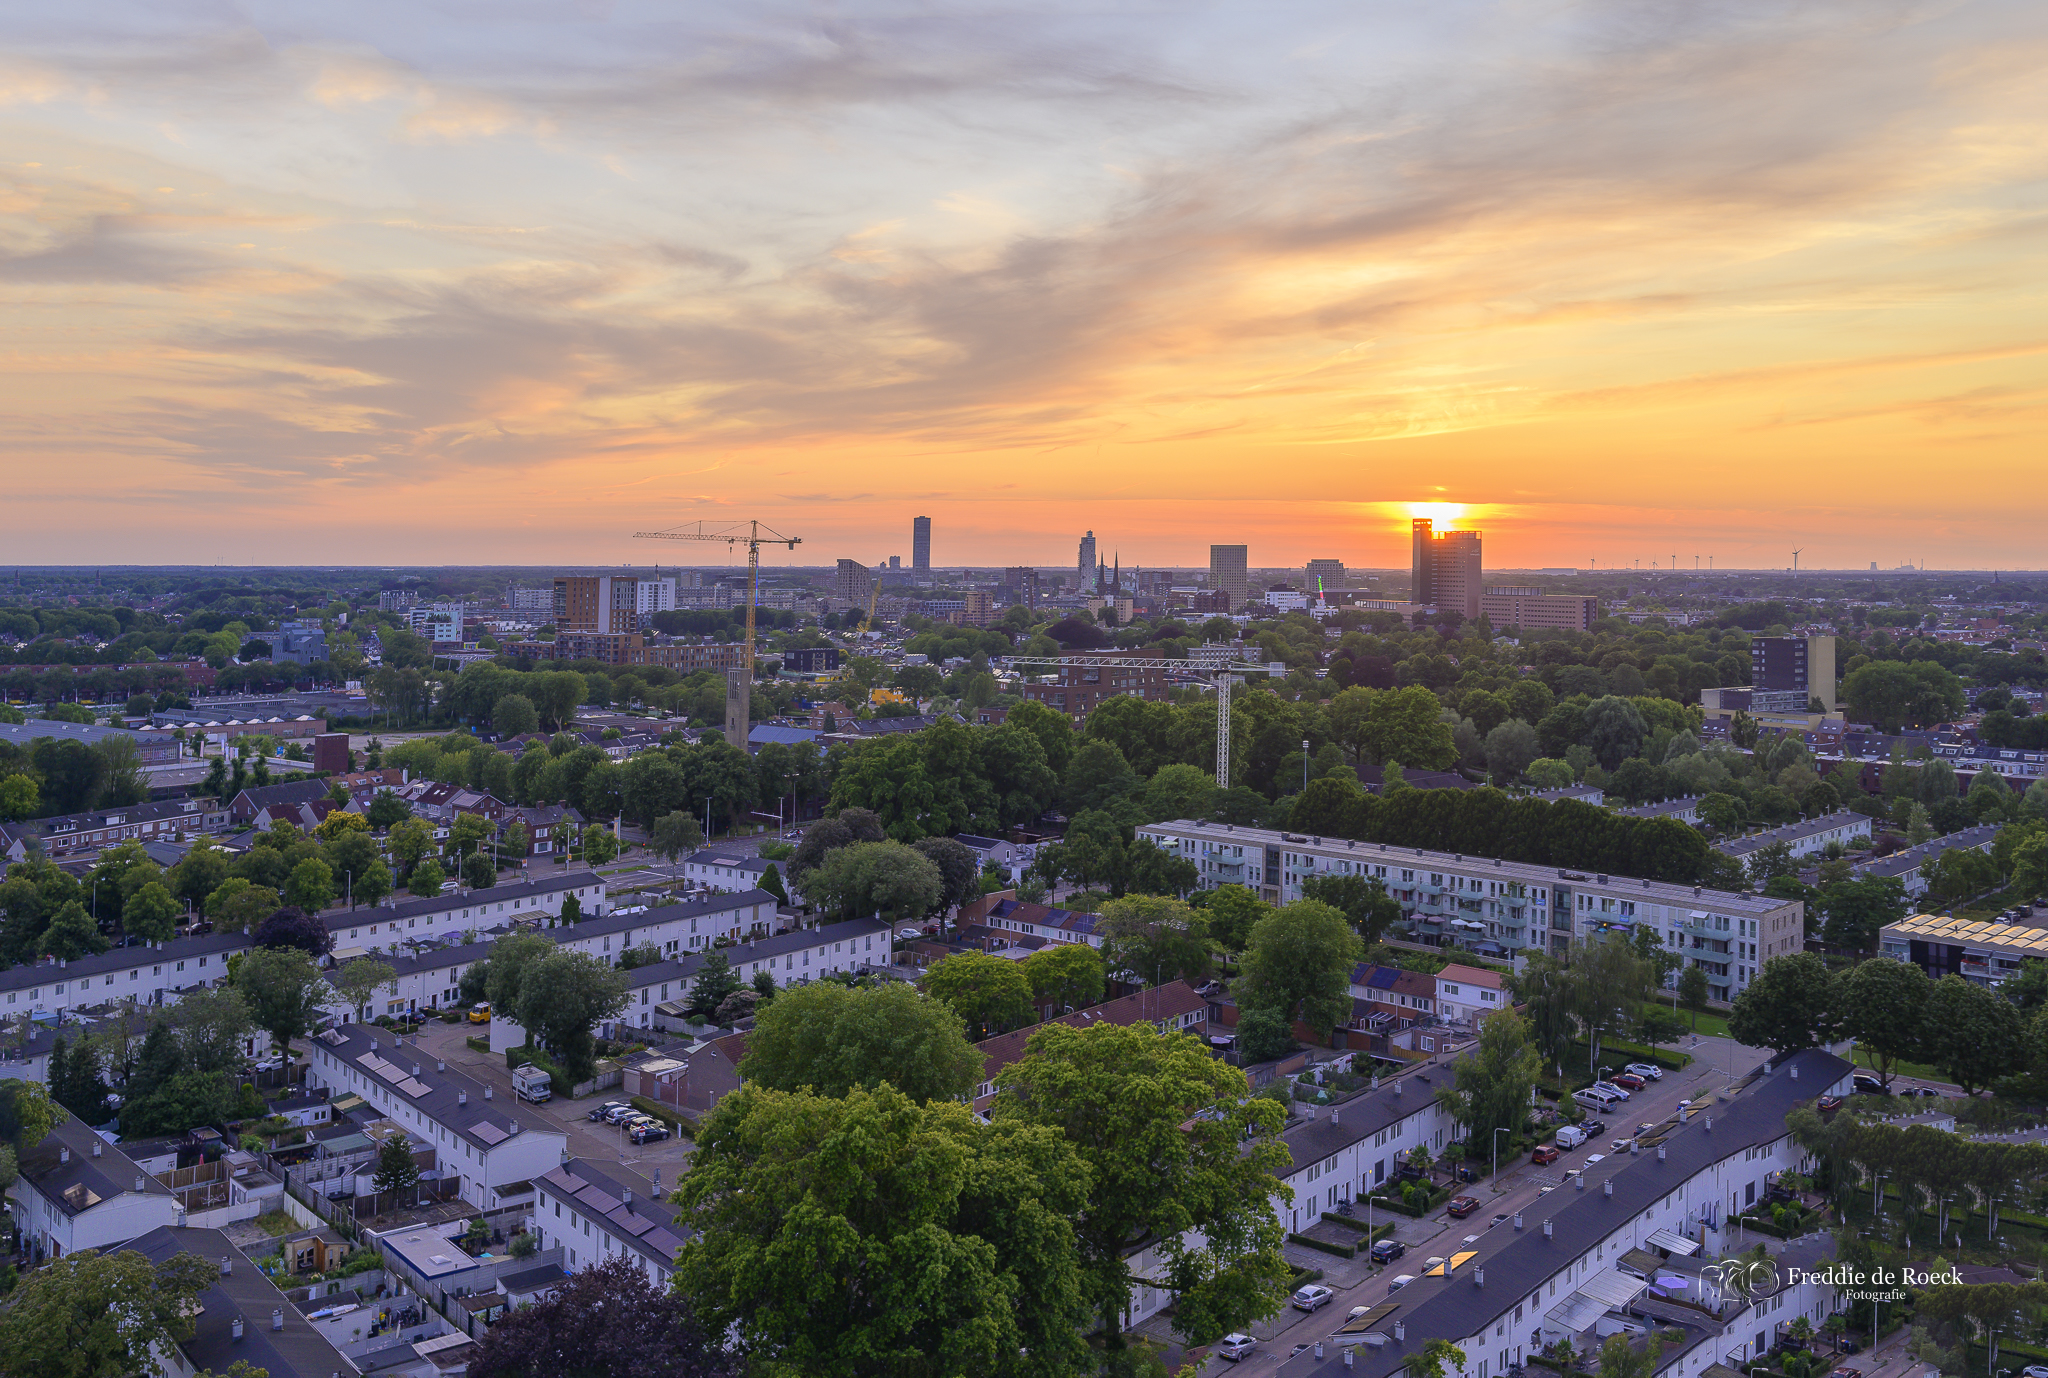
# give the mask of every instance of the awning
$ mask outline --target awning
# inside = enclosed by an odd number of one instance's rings
[[[1700,1245],[1695,1241],[1666,1228],[1659,1228],[1651,1233],[1645,1242],[1649,1246],[1684,1256],[1691,1256],[1699,1251]]]
[[[1575,1335],[1591,1327],[1609,1309],[1603,1302],[1575,1293],[1545,1315],[1545,1327],[1570,1335]]]
[[[1577,1288],[1578,1294],[1601,1301],[1609,1308],[1620,1309],[1631,1303],[1647,1285],[1646,1281],[1617,1271],[1594,1272]]]

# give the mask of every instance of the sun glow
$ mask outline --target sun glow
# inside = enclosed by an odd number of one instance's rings
[[[1465,504],[1449,503],[1410,503],[1405,506],[1410,519],[1427,518],[1438,524],[1454,522],[1465,514],[1467,508]]]

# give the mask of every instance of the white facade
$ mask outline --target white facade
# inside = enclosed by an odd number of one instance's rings
[[[176,1223],[177,1205],[173,1194],[89,1128],[72,1119],[23,1155],[22,1174],[8,1190],[25,1248],[47,1260],[85,1249],[106,1250],[160,1227]]]

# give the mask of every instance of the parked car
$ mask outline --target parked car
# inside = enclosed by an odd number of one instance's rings
[[[1447,1214],[1453,1219],[1462,1219],[1472,1214],[1480,1205],[1478,1198],[1470,1196],[1458,1196],[1447,1205]]]
[[[658,1121],[648,1121],[635,1123],[629,1131],[629,1138],[636,1143],[661,1141],[671,1137],[668,1128]]]
[[[626,1118],[642,1113],[631,1106],[623,1103],[613,1103],[603,1111],[603,1122],[616,1125]]]
[[[1885,1094],[1883,1085],[1876,1077],[1865,1074],[1857,1074],[1852,1079],[1852,1094],[1865,1095],[1880,1095]]]
[[[1632,1092],[1642,1090],[1646,1084],[1645,1079],[1630,1072],[1622,1072],[1614,1076],[1611,1080],[1611,1084]]]
[[[1333,1299],[1334,1295],[1333,1290],[1324,1286],[1312,1284],[1294,1291],[1290,1302],[1294,1309],[1312,1313]]]
[[[1388,1290],[1389,1295],[1400,1290],[1415,1280],[1414,1275],[1403,1274],[1396,1277],[1390,1284]]]
[[[2048,1378],[2048,1365],[2030,1365],[2021,1369],[2022,1378]]]
[[[1589,1118],[1579,1126],[1591,1138],[1607,1132],[1608,1126],[1606,1121],[1596,1118]]]
[[[491,1010],[488,1002],[480,1002],[469,1011],[468,1022],[475,1024],[486,1024],[490,1022]]]
[[[1218,1344],[1217,1352],[1220,1357],[1236,1362],[1240,1362],[1254,1351],[1256,1343],[1252,1336],[1239,1332],[1235,1332],[1225,1336]]]
[[[587,1115],[588,1120],[594,1122],[605,1119],[612,1112],[616,1110],[622,1112],[629,1111],[633,1108],[625,1102],[608,1101],[593,1109]]]
[[[1626,1071],[1643,1078],[1647,1081],[1656,1081],[1661,1080],[1664,1074],[1664,1070],[1656,1065],[1641,1062],[1627,1064]]]
[[[1558,1130],[1555,1137],[1557,1147],[1561,1149],[1574,1149],[1588,1141],[1589,1135],[1585,1128],[1567,1125]],[[1537,1159],[1542,1162],[1554,1161],[1557,1155],[1553,1153],[1549,1159]]]
[[[1561,1148],[1556,1144],[1544,1144],[1535,1148],[1532,1153],[1532,1162],[1536,1165],[1544,1165],[1557,1161],[1561,1155]]]
[[[1589,1089],[1604,1093],[1618,1100],[1625,1101],[1630,1098],[1630,1091],[1610,1081],[1603,1080],[1594,1082]]]
[[[1370,1261],[1383,1265],[1392,1262],[1405,1254],[1405,1245],[1398,1240],[1387,1238],[1374,1243],[1369,1252]]]
[[[1604,1111],[1617,1102],[1617,1094],[1611,1094],[1598,1088],[1598,1086],[1591,1086],[1574,1091],[1571,1096],[1575,1103],[1588,1110]]]

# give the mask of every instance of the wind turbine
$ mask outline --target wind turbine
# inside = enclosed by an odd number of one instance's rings
[[[1797,561],[1802,551],[1797,549],[1792,551],[1793,559],[1792,573],[1796,575],[1798,568]]]

